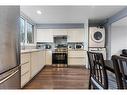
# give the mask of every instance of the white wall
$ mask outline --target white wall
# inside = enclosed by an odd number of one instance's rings
[[[124,25],[120,26],[113,26],[113,25],[112,23],[111,32],[111,55],[120,55],[121,54],[121,50],[123,49],[127,49],[127,26],[122,26]]]

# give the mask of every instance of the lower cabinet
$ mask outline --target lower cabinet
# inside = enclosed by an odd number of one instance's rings
[[[31,55],[31,79],[33,77],[44,67],[45,63],[45,51],[40,51],[36,52],[32,52]]]
[[[68,61],[68,65],[85,65],[85,58],[69,58]]]
[[[27,83],[29,82],[30,78],[30,72],[29,72],[25,73],[25,74],[21,76],[21,88]]]
[[[30,79],[30,53],[26,53],[28,54],[21,54],[21,89]]]
[[[86,65],[86,51],[82,50],[70,50],[72,51],[68,51],[68,65]]]
[[[45,52],[45,56],[46,58],[45,57],[46,61],[46,65],[52,65],[52,50],[46,50]]]
[[[44,66],[45,64],[45,51],[33,51],[35,52],[22,53],[21,56],[21,88],[33,78]]]

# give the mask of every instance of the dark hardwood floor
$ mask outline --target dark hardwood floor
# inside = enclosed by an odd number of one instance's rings
[[[88,89],[89,76],[89,72],[86,68],[85,70],[85,67],[78,67],[80,66],[76,67],[70,67],[70,66],[66,68],[60,68],[48,66],[47,66],[36,76],[35,77],[31,82],[24,87],[24,89]]]

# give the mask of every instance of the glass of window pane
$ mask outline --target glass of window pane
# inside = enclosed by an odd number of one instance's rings
[[[29,23],[27,23],[27,43],[33,43],[33,25]]]
[[[25,20],[21,18],[20,19],[20,42],[24,42],[25,40]]]

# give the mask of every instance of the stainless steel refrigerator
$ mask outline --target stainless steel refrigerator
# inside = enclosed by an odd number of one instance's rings
[[[19,89],[20,87],[20,45],[19,41],[20,27],[20,7],[18,6],[0,6],[0,89]]]

